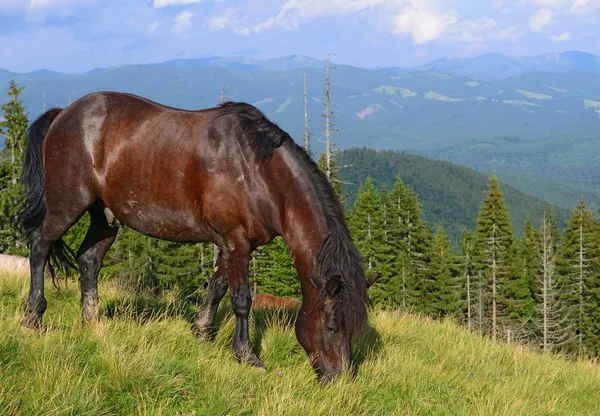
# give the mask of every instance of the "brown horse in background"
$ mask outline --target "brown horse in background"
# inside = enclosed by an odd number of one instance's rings
[[[25,325],[39,328],[46,305],[44,294],[44,267],[49,259],[52,271],[73,265],[71,253],[62,241],[62,235],[88,211],[92,223],[75,257],[80,271],[82,315],[85,322],[98,318],[97,277],[106,252],[114,241],[120,224],[152,237],[179,242],[212,242],[220,247],[216,271],[209,284],[208,294],[195,323],[196,334],[204,339],[213,333],[217,307],[229,287],[235,322],[232,350],[238,359],[256,366],[263,366],[252,350],[248,334],[248,317],[252,302],[247,275],[250,252],[279,235],[283,237],[293,258],[300,280],[303,298],[296,324],[296,335],[321,380],[329,380],[351,365],[351,339],[367,319],[367,283],[359,254],[352,242],[340,204],[329,182],[306,152],[294,143],[290,136],[270,121],[256,108],[244,103],[227,103],[217,108],[198,111],[188,111],[167,107],[134,95],[111,92],[97,92],[83,97],[65,109],[52,109],[41,116],[30,126],[23,176],[25,195],[15,222],[31,244],[31,286],[25,309]]]
[[[301,306],[301,302],[296,299],[292,298],[282,298],[272,294],[267,293],[265,294],[261,294],[255,295],[252,301],[252,308],[256,310],[257,309],[267,309],[271,310],[284,309],[299,309]]]

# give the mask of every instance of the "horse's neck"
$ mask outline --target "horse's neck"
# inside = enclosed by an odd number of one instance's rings
[[[307,282],[316,277],[317,263],[317,257],[322,243],[328,233],[326,222],[319,207],[314,205],[316,200],[313,195],[304,194],[299,202],[297,200],[286,209],[285,218],[281,234],[291,254],[303,288]]]

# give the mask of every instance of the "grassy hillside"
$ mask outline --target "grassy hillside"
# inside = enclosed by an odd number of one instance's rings
[[[319,386],[303,352],[296,341],[288,318],[282,315],[255,314],[251,325],[260,356],[267,366],[266,373],[238,364],[231,357],[230,346],[233,323],[230,314],[224,314],[222,327],[214,344],[197,343],[188,328],[193,310],[167,298],[160,299],[129,293],[108,282],[101,283],[101,321],[84,328],[79,322],[79,297],[74,283],[66,290],[49,289],[45,332],[34,332],[20,327],[21,310],[28,291],[21,277],[2,275],[0,279],[0,406],[1,415],[120,414],[176,414],[180,415],[229,414],[287,415],[352,414],[384,415],[393,414],[429,415],[433,414],[520,415],[526,414],[587,415],[599,414],[600,368],[591,362],[570,362],[557,356],[532,353],[522,347],[498,345],[468,333],[450,321],[437,322],[399,313],[377,312],[371,315],[372,328],[362,339],[354,354],[361,363],[355,380],[342,379],[324,387]]]
[[[340,178],[349,183],[343,188],[350,196],[348,203],[352,203],[359,186],[367,176],[371,176],[376,186],[386,185],[391,189],[396,176],[400,175],[404,182],[415,190],[421,202],[425,219],[430,225],[443,224],[451,237],[458,239],[464,227],[473,229],[488,186],[488,175],[449,162],[430,159],[415,155],[388,151],[378,151],[371,149],[350,149],[339,154],[339,164],[348,166],[340,170]],[[502,185],[502,190],[511,215],[515,232],[520,234],[528,215],[537,225],[543,216],[547,203],[527,195],[508,185]],[[555,207],[555,213],[561,224],[565,222],[570,213],[567,209]]]

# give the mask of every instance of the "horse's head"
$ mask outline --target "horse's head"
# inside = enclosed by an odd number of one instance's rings
[[[317,296],[304,298],[302,306],[296,322],[296,333],[298,340],[309,356],[311,363],[321,382],[329,381],[351,366],[351,335],[345,326],[341,315],[340,298],[343,284],[341,276],[336,274],[328,278],[320,292]]]

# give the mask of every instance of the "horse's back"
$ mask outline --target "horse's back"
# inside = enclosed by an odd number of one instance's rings
[[[85,206],[100,198],[120,222],[145,234],[161,238],[180,241],[212,241],[217,233],[227,232],[242,223],[261,240],[269,240],[272,236],[260,231],[262,226],[256,218],[272,198],[264,194],[268,191],[261,180],[253,151],[244,142],[244,132],[235,122],[238,115],[216,108],[196,112],[171,108],[134,95],[111,92],[98,92],[82,97],[59,114],[47,136],[46,151],[47,177],[52,176],[48,187],[56,189],[55,198],[65,198],[61,191],[67,188],[78,194],[69,196]]]

